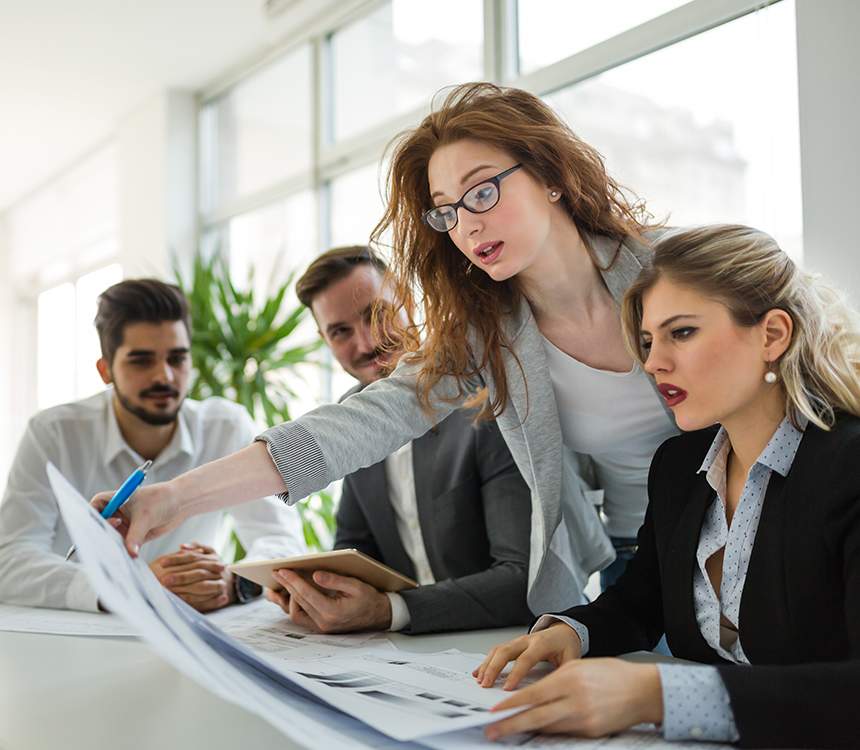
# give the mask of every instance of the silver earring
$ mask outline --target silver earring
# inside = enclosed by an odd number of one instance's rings
[[[553,190],[553,191],[550,192],[550,197],[555,198],[559,195],[558,191]]]
[[[769,361],[767,364],[768,369],[764,376],[764,381],[769,384],[774,384],[777,380],[777,376],[776,372],[771,369],[771,364]]]

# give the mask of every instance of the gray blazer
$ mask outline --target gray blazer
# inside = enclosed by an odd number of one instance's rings
[[[549,377],[542,336],[529,305],[524,302],[505,322],[509,338],[523,367],[523,373],[509,353],[505,362],[510,400],[496,422],[531,493],[532,508],[527,602],[534,613],[557,611],[582,602],[582,591],[590,573],[608,565],[615,555],[594,505],[602,494],[595,484],[589,457],[579,456],[575,464],[563,460],[561,431],[552,383]],[[293,421],[267,430],[257,439],[264,440],[288,490],[282,498],[293,503],[360,468],[375,464],[410,440],[420,436],[454,410],[464,400],[455,377],[443,377],[433,391],[433,414],[429,417],[420,406],[415,389],[417,366],[404,357],[393,373],[340,403],[322,406]],[[615,263],[601,275],[616,303],[650,260],[650,249],[628,237],[624,242],[597,235],[585,237],[604,268],[615,258]],[[484,370],[469,386],[473,393],[485,385],[493,393],[492,375]],[[479,340],[471,338],[476,361],[480,361],[482,352]],[[655,398],[663,402],[655,386]]]
[[[517,468],[495,422],[486,422],[475,428],[472,424],[474,412],[457,409],[437,426],[413,442],[412,456],[418,515],[422,537],[436,583],[401,592],[410,613],[411,622],[405,632],[418,633],[524,625],[532,619],[526,601],[529,535],[530,493]],[[384,461],[346,476],[337,515],[336,549],[354,547],[410,577],[415,577],[414,565],[405,550],[397,529],[395,515],[389,499]]]

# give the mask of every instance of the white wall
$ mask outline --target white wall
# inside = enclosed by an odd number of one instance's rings
[[[84,218],[85,229],[97,230],[94,225],[104,220],[116,242],[108,243],[116,256],[94,259],[79,252],[77,246],[62,246],[62,227],[38,227],[44,210],[13,206],[0,217],[0,421],[0,487],[4,482],[16,447],[28,419],[36,410],[36,301],[39,290],[89,269],[93,262],[104,263],[119,259],[125,277],[151,275],[172,279],[171,251],[183,259],[193,255],[196,227],[196,106],[192,93],[171,91],[152,96],[119,123],[112,141],[110,159],[115,160],[116,178],[106,192],[110,200],[99,206],[81,205],[81,213],[92,212],[90,219]],[[51,194],[52,186],[63,183],[80,167],[76,165],[58,174],[46,187],[47,205],[64,206],[63,191]],[[25,226],[26,242],[21,242],[16,254],[12,252],[11,216],[17,216],[15,227]],[[35,257],[33,248],[42,255]],[[30,212],[38,221],[30,220]]]
[[[811,270],[821,272],[850,293],[855,304],[860,304],[860,244],[855,220],[860,210],[860,47],[860,3],[856,0],[796,0],[798,47],[798,65],[805,266]]]
[[[171,276],[170,252],[186,257],[193,252],[196,228],[196,180],[195,176],[196,152],[196,108],[193,95],[187,92],[170,91],[161,93],[145,102],[119,124],[116,135],[118,153],[119,231],[119,253],[125,277],[152,275],[163,277]]]
[[[0,214],[0,424],[4,425],[0,431],[0,478],[5,477],[14,447],[13,442],[17,436],[12,434],[12,383],[11,372],[13,365],[12,330],[12,296],[13,292],[9,270],[9,250],[7,240],[7,228],[4,216]]]

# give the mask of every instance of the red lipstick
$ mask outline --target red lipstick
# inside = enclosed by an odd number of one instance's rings
[[[686,399],[687,395],[686,391],[670,383],[658,383],[658,389],[665,400],[667,405],[671,408],[678,405]]]

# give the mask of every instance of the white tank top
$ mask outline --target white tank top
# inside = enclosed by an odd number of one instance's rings
[[[647,480],[650,463],[654,453],[661,443],[678,432],[647,375],[637,363],[629,372],[619,373],[595,369],[576,360],[544,338],[544,344],[556,401],[564,446],[569,451],[590,456],[594,464],[598,486],[604,490],[603,509],[607,533],[613,537],[635,537],[643,521],[647,502]]]

